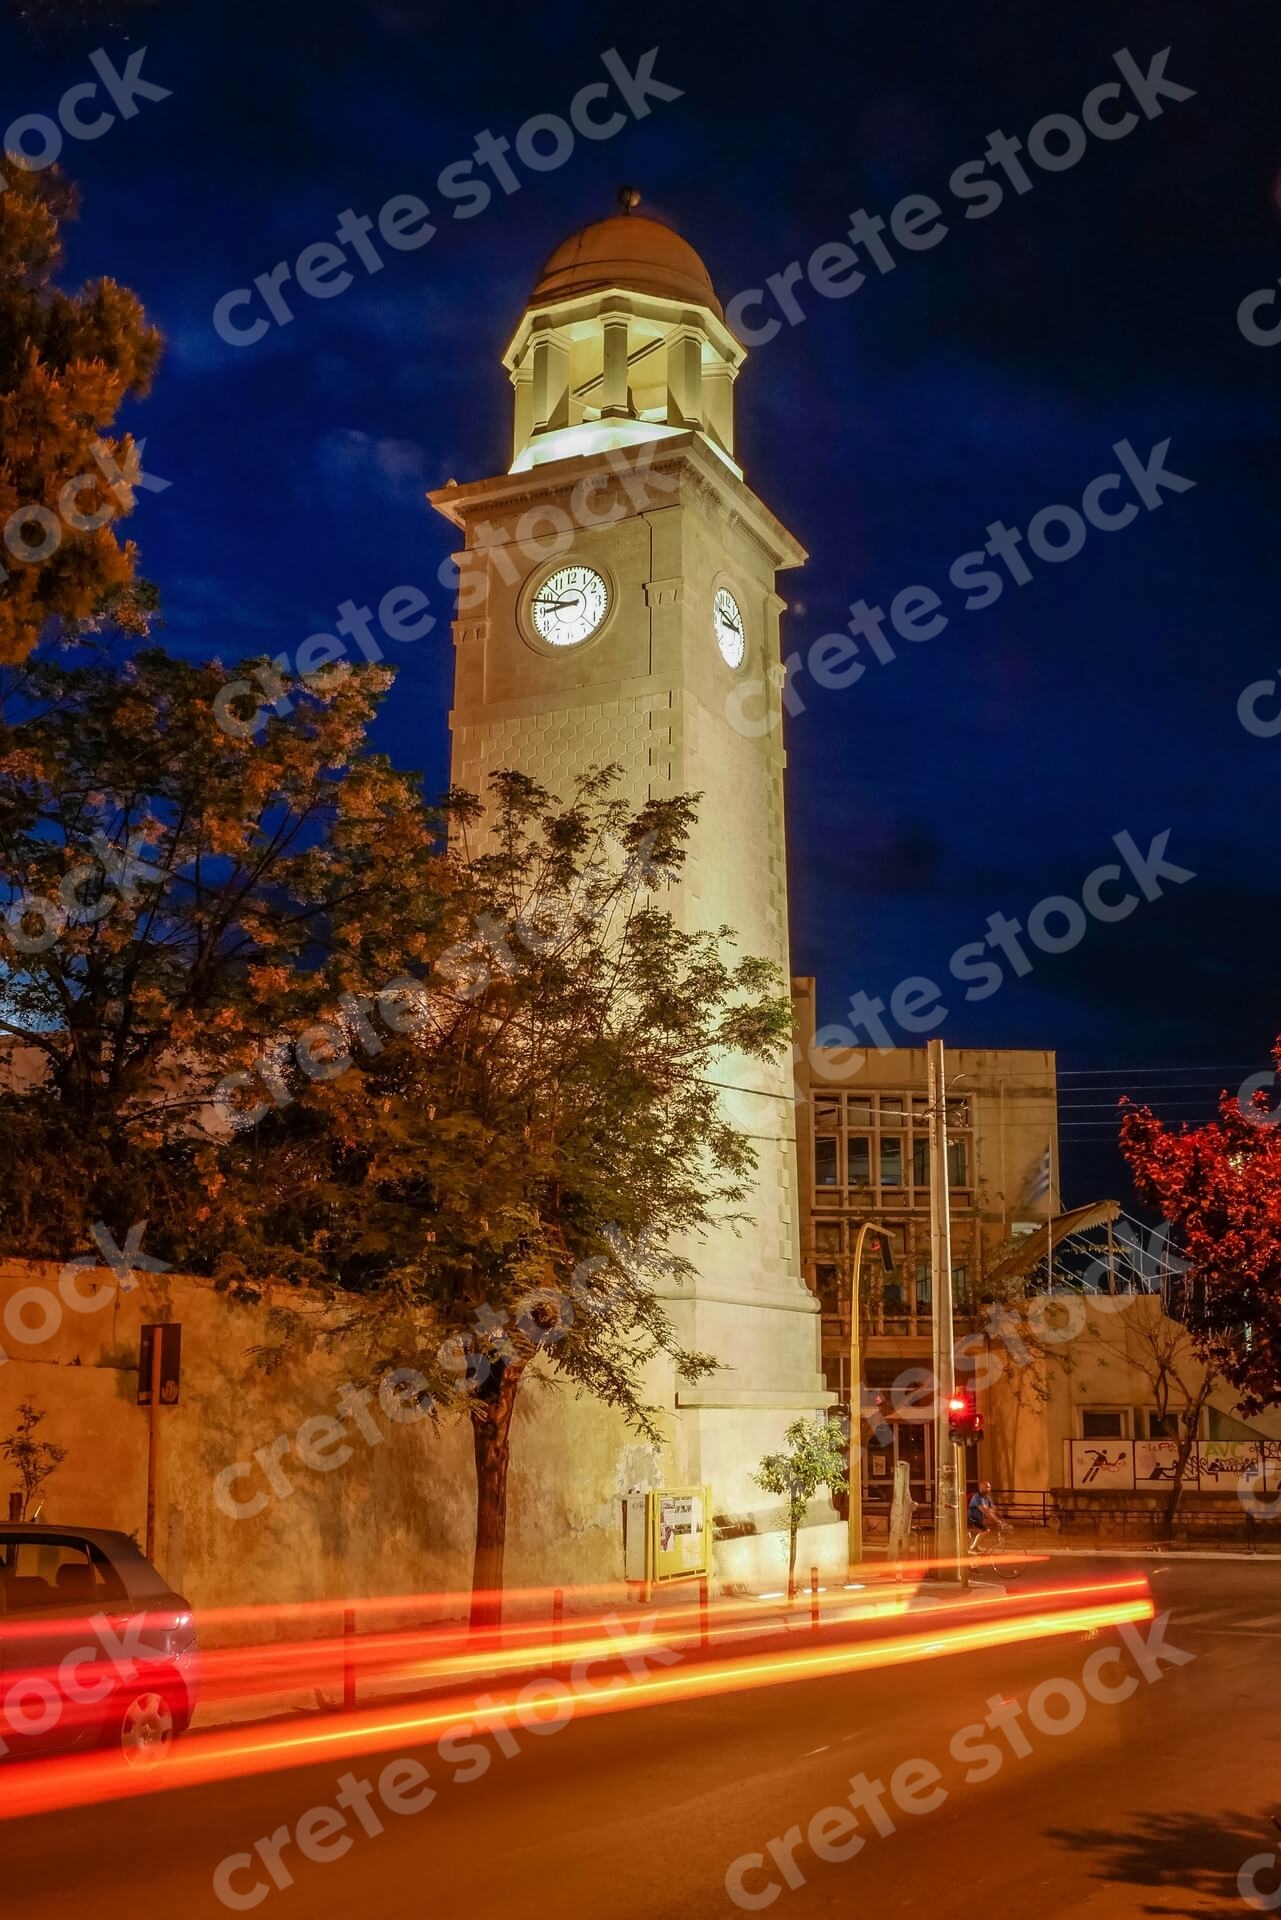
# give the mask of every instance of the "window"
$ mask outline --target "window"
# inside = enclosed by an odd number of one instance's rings
[[[835,1186],[837,1182],[837,1141],[833,1138],[818,1137],[815,1142],[815,1180],[817,1185]]]
[[[949,1184],[954,1187],[964,1187],[968,1185],[967,1168],[968,1161],[967,1150],[967,1142],[963,1139],[949,1140],[947,1149]]]
[[[895,1136],[882,1136],[880,1142],[880,1182],[883,1187],[901,1187],[903,1183],[903,1140]]]
[[[929,1155],[929,1140],[922,1136],[915,1136],[912,1143],[912,1170],[913,1184],[918,1187],[928,1187],[930,1178]]]
[[[1127,1437],[1125,1432],[1126,1416],[1122,1410],[1114,1409],[1082,1410],[1082,1438],[1087,1439],[1121,1439]]]
[[[847,1141],[847,1184],[851,1187],[871,1187],[871,1143],[869,1138],[864,1136],[850,1136]]]
[[[822,1222],[815,1225],[815,1243],[816,1251],[821,1254],[840,1254],[841,1229],[838,1223]]]
[[[830,1313],[836,1313],[839,1308],[839,1283],[837,1267],[828,1265],[819,1265],[816,1269],[816,1287],[824,1310]]]
[[[93,1610],[106,1601],[122,1600],[126,1593],[119,1577],[97,1548],[69,1540],[17,1538],[0,1536],[0,1569],[9,1611],[48,1607],[66,1610]]]
[[[830,1100],[818,1100],[815,1105],[815,1133],[829,1133],[833,1134],[837,1131],[839,1111],[838,1104]]]
[[[870,1099],[858,1099],[849,1097],[846,1104],[846,1124],[851,1127],[870,1127],[872,1120],[872,1105]]]
[[[901,1097],[882,1096],[879,1103],[882,1126],[902,1126],[904,1105]]]
[[[952,1266],[952,1275],[953,1297],[955,1304],[965,1301],[968,1289],[968,1265],[964,1263]]]
[[[916,1300],[918,1309],[929,1309],[932,1300],[930,1264],[928,1260],[919,1260],[916,1264],[915,1274]]]
[[[1149,1439],[1179,1439],[1180,1422],[1177,1412],[1161,1414],[1154,1409],[1148,1409],[1146,1416],[1147,1434]]]

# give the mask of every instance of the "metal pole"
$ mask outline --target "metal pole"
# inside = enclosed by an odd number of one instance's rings
[[[709,1576],[704,1575],[699,1578],[698,1588],[699,1630],[699,1647],[708,1647],[710,1639],[709,1608]]]
[[[870,1234],[875,1233],[884,1236],[883,1245],[889,1245],[889,1231],[878,1222],[867,1220],[861,1223],[855,1236],[850,1291],[849,1381],[850,1462],[847,1531],[847,1562],[851,1573],[862,1563],[864,1551],[863,1530],[861,1371],[861,1266],[864,1246]]]
[[[553,1645],[559,1647],[562,1641],[563,1627],[564,1596],[562,1589],[555,1589],[553,1595],[552,1630],[552,1637]]]
[[[927,1042],[927,1085],[930,1155],[930,1213],[935,1414],[934,1425],[935,1553],[943,1578],[963,1579],[960,1557],[963,1545],[957,1482],[957,1455],[949,1432],[948,1403],[956,1385],[952,1292],[948,1170],[947,1166],[944,1049],[941,1039]]]
[[[163,1331],[159,1325],[153,1329],[152,1340],[146,1518],[146,1558],[155,1565],[156,1506],[159,1442],[159,1423],[163,1344]]]
[[[817,1566],[811,1566],[810,1573],[811,1608],[811,1629],[817,1630],[819,1623],[819,1571]]]
[[[353,1609],[344,1610],[343,1621],[344,1648],[343,1669],[343,1706],[346,1711],[354,1710],[356,1702],[356,1678],[354,1656],[354,1642],[356,1617]]]

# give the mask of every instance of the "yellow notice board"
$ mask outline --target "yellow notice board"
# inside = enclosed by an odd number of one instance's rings
[[[695,1577],[710,1573],[712,1539],[710,1486],[654,1491],[647,1496],[650,1505],[651,1579],[657,1583]]]

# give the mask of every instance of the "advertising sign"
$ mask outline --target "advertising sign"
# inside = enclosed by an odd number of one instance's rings
[[[707,1489],[659,1491],[650,1496],[654,1506],[654,1580],[659,1581],[695,1576],[710,1571],[710,1532]]]

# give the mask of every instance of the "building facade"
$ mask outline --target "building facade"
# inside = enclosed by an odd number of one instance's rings
[[[796,1029],[797,1135],[802,1187],[802,1259],[806,1279],[821,1305],[824,1377],[841,1405],[849,1407],[853,1261],[859,1227],[870,1220],[888,1230],[894,1269],[888,1274],[865,1239],[859,1285],[863,1309],[862,1376],[873,1416],[865,1441],[863,1470],[869,1502],[888,1492],[896,1460],[907,1460],[916,1498],[925,1499],[933,1478],[933,1438],[923,1380],[932,1363],[932,1300],[929,1225],[929,1156],[925,1048],[855,1051],[816,1045],[815,982],[805,977],[793,982]],[[958,1337],[973,1330],[985,1275],[1008,1244],[1044,1224],[1059,1202],[1056,1056],[1048,1051],[958,1048],[945,1055],[953,1292]]]

